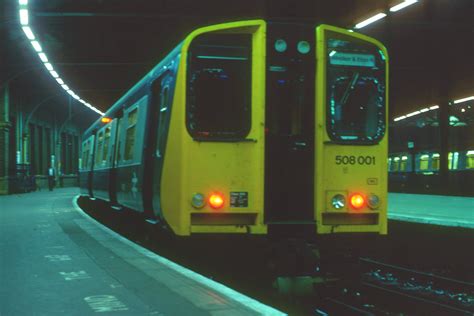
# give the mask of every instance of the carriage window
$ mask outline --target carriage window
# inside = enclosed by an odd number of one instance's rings
[[[466,169],[474,169],[474,151],[472,150],[471,150],[466,153]]]
[[[436,171],[439,170],[440,164],[440,155],[438,153],[434,153],[432,156],[432,164],[431,169]]]
[[[382,138],[385,132],[385,54],[375,45],[352,37],[327,31],[327,128],[329,136],[334,140],[339,141],[376,143]]]
[[[190,47],[188,58],[189,67],[187,81],[187,113],[186,120],[188,130],[195,139],[237,139],[246,137],[250,130],[251,122],[251,34],[204,34],[195,39]]]
[[[125,137],[125,145],[124,160],[132,160],[133,158],[133,153],[135,140],[136,126],[138,110],[138,108],[135,108],[135,109],[128,113],[127,123],[127,127]]]
[[[96,165],[100,163],[98,162],[101,162],[102,153],[103,143],[103,132],[101,131],[98,136],[97,143],[97,147],[95,159],[95,163]]]
[[[105,164],[107,163],[108,153],[110,138],[110,134],[111,130],[110,126],[108,127],[106,127],[104,135],[103,155],[102,159],[102,163]]]

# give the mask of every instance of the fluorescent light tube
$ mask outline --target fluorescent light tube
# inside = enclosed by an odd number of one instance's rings
[[[416,0],[405,0],[405,1],[401,3],[390,8],[391,13],[392,12],[396,12],[400,10],[417,2],[419,2]]]
[[[385,17],[386,17],[386,14],[384,13],[379,13],[367,19],[357,24],[356,24],[354,28],[359,29],[364,27],[368,25]]]

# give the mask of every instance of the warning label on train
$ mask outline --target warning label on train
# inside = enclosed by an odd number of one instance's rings
[[[230,192],[230,206],[233,207],[248,207],[248,192]]]

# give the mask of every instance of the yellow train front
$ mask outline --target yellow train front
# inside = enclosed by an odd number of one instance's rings
[[[86,133],[84,147],[87,151],[81,177],[85,194],[142,212],[148,217],[165,224],[177,235],[234,233],[261,234],[286,232],[312,236],[337,233],[366,233],[387,234],[387,116],[388,56],[384,47],[372,38],[336,27],[251,20],[205,27],[192,32],[163,63],[158,66],[107,113],[111,118],[109,137],[118,139],[108,147],[107,157],[96,159],[107,130],[100,121]],[[111,163],[106,175],[98,175],[101,169],[94,167],[94,162]],[[141,150],[141,156],[136,162],[121,164],[127,156],[132,157]],[[133,112],[136,104],[147,110]],[[109,179],[106,184],[97,185],[105,176]]]

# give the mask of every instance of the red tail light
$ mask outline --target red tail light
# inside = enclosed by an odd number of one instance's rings
[[[216,209],[221,208],[224,204],[224,199],[221,193],[214,193],[209,196],[209,204],[212,208]]]
[[[362,208],[365,204],[365,200],[363,196],[360,194],[353,194],[350,199],[350,203],[353,208],[358,209]]]

